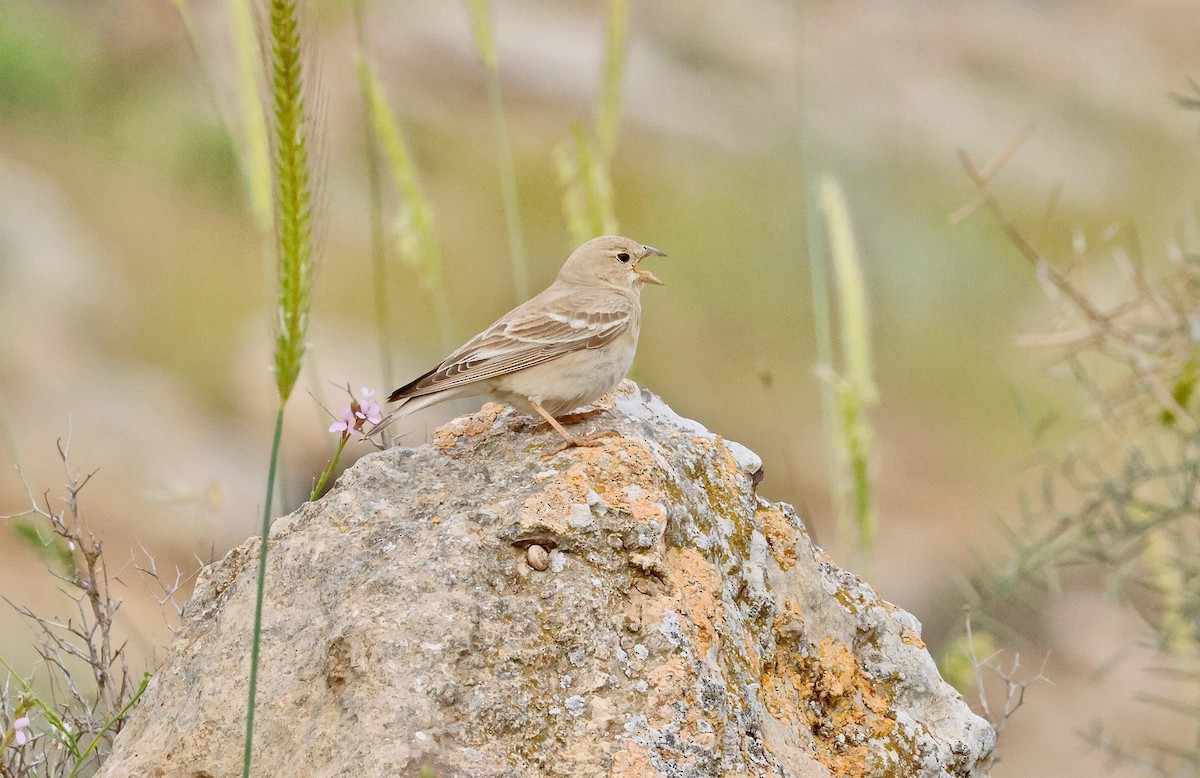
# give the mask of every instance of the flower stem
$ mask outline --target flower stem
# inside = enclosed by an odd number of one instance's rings
[[[334,456],[319,478],[310,494],[310,501],[316,500],[321,494],[325,486],[339,462],[342,453],[349,438],[349,433],[341,435],[337,450]]]
[[[90,743],[78,758],[67,778],[75,778],[89,755],[95,751],[104,735],[114,727],[134,706],[146,690],[152,676],[147,670],[137,690],[120,710],[103,724]]]
[[[272,511],[272,504],[284,417],[284,403],[281,401],[277,414],[270,461],[260,543],[260,553],[256,595],[255,617],[252,641],[247,709],[246,728],[243,763],[243,778],[249,778],[251,765],[258,664],[259,660],[268,542]]]

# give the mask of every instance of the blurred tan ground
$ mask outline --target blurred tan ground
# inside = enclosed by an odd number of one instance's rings
[[[919,615],[932,643],[958,618],[953,589],[974,548],[995,542],[994,516],[1012,516],[1026,445],[1013,402],[1014,389],[1037,410],[1064,405],[1063,389],[1038,377],[1042,356],[1012,349],[1013,335],[1046,325],[1039,291],[1029,271],[983,214],[952,229],[944,217],[974,195],[954,156],[959,145],[985,160],[1032,119],[1038,130],[996,181],[1020,218],[1034,220],[1056,180],[1066,184],[1052,247],[1066,247],[1076,226],[1091,235],[1119,220],[1136,224],[1149,257],[1157,258],[1200,194],[1197,116],[1177,109],[1167,96],[1200,75],[1200,17],[1191,1],[804,3],[798,65],[795,18],[788,3],[645,3],[635,9],[614,183],[621,231],[671,254],[654,268],[668,286],[647,291],[645,331],[634,377],[683,413],[758,451],[767,464],[766,494],[798,504],[823,543],[833,546],[815,379],[798,151],[795,71],[801,73],[817,159],[842,179],[850,199],[871,292],[882,403],[876,414],[879,548],[868,575],[882,594]],[[36,492],[61,484],[53,441],[71,430],[75,468],[100,471],[84,496],[89,517],[118,561],[138,542],[170,564],[218,553],[257,531],[274,408],[268,349],[270,271],[243,202],[236,167],[173,4],[152,0],[97,2],[10,0],[0,7],[0,390],[18,456]],[[433,200],[459,337],[475,332],[514,304],[484,91],[463,7],[456,3],[377,3],[371,7],[370,36],[382,79],[410,134]],[[328,99],[325,234],[311,334],[313,359],[289,410],[285,460],[286,508],[295,507],[332,451],[327,420],[309,392],[335,412],[343,406],[335,384],[383,388],[371,297],[365,177],[349,3],[326,2],[317,24]],[[1006,733],[998,776],[1091,775],[1105,764],[1076,734],[1100,716],[1129,743],[1170,738],[1179,721],[1134,701],[1155,658],[1139,647],[1139,624],[1081,585],[1025,627],[1040,642],[1024,647],[1031,662],[1052,647],[1049,676]],[[569,248],[553,166],[553,149],[591,109],[603,38],[602,5],[499,1],[494,8],[533,281],[547,284]],[[389,297],[397,338],[397,382],[442,356],[428,301],[391,250]],[[63,600],[27,548],[0,533],[0,593],[43,612],[62,612]],[[225,3],[189,2],[210,55],[222,106],[236,107]],[[145,655],[165,639],[151,604],[127,575],[132,653]],[[11,613],[0,613],[0,654],[29,666],[28,634]],[[433,410],[405,422],[406,442],[415,442],[463,406]],[[0,480],[0,511],[19,510],[24,498],[15,475]],[[1121,656],[1112,674],[1093,676]]]

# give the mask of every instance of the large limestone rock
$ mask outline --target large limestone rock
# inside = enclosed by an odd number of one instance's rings
[[[674,414],[661,400],[627,382],[589,425],[621,432],[601,447],[574,449],[543,460],[557,435],[517,429],[520,419],[496,404],[440,428],[432,445],[370,454],[350,469],[327,497],[275,522],[271,533],[255,750],[256,776],[416,776],[427,766],[439,776],[837,776],[985,776],[995,734],[940,677],[921,639],[919,623],[814,547],[792,508],[756,496],[762,463],[752,452]],[[185,613],[185,625],[100,775],[222,778],[239,774],[258,544],[252,540],[206,570]]]

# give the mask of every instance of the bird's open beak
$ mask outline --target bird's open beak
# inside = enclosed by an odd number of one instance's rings
[[[663,285],[663,282],[648,270],[639,270],[635,264],[632,269],[638,275],[638,279],[643,283],[655,285]],[[643,245],[643,252],[641,256],[638,260],[639,263],[648,256],[658,256],[663,257],[667,256],[664,252],[651,246]]]

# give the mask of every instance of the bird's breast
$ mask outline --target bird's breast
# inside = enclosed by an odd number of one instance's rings
[[[508,375],[497,381],[497,393],[535,399],[552,414],[557,416],[593,402],[614,389],[625,376],[632,364],[636,350],[637,340],[636,327],[600,348],[583,350],[562,356],[549,362]]]

